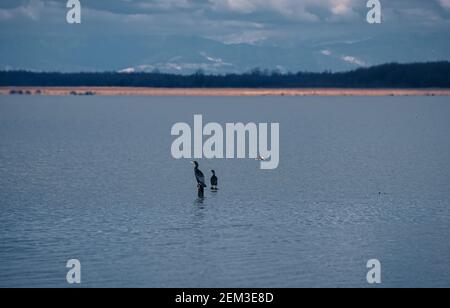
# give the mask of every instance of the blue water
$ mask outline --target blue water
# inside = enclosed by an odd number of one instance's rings
[[[382,262],[382,287],[450,287],[450,101],[444,97],[350,97],[328,98],[309,97],[217,98],[71,97],[22,97],[0,96],[0,287],[67,287],[65,264],[70,259],[80,259],[82,266],[82,287],[366,287],[366,261],[375,258]],[[173,161],[170,151],[172,140],[170,129],[175,122],[193,122],[193,114],[203,114],[204,122],[279,122],[281,131],[280,167],[272,171],[262,171],[255,160],[200,160],[200,167],[207,175],[212,168],[218,172],[221,190],[215,195],[207,191],[205,200],[197,200],[192,166],[187,160]]]

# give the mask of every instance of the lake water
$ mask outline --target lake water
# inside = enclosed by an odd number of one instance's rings
[[[0,287],[66,287],[66,261],[79,258],[82,265],[82,287],[366,287],[367,260],[375,258],[382,262],[382,287],[450,287],[450,103],[448,97],[297,97],[226,98],[90,97],[22,97],[0,96]],[[204,122],[279,122],[281,132],[280,167],[272,171],[262,171],[255,160],[200,160],[200,168],[209,176],[209,169],[215,169],[220,179],[220,192],[213,194],[207,191],[205,200],[198,200],[192,166],[189,161],[172,159],[170,149],[173,138],[169,132],[175,122],[193,122],[193,114],[203,114]]]

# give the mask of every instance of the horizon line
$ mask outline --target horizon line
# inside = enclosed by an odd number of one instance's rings
[[[263,76],[276,75],[280,75],[285,76],[301,74],[342,74],[351,73],[363,70],[367,70],[380,67],[395,65],[399,66],[418,65],[443,64],[450,64],[450,60],[438,60],[434,61],[427,61],[401,62],[395,61],[359,67],[351,69],[339,71],[328,70],[316,71],[301,70],[295,71],[288,71],[282,72],[278,69],[274,68],[266,68],[258,67],[242,72],[230,72],[216,73],[208,72],[202,69],[198,69],[197,71],[189,73],[174,73],[161,71],[157,69],[150,71],[142,71],[126,72],[122,70],[85,71],[68,71],[21,69],[0,69],[0,74],[9,73],[47,74],[75,75],[76,74],[112,74],[135,75],[149,75],[153,74],[158,75],[167,75],[185,77],[200,75],[211,77],[217,77],[233,75],[237,75],[241,76],[246,75],[259,75]]]

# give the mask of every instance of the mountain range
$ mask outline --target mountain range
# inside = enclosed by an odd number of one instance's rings
[[[145,38],[131,35],[119,37],[71,36],[63,38],[59,36],[27,37],[15,37],[3,34],[0,39],[0,70],[18,70],[64,72],[91,72],[104,71],[128,73],[145,72],[156,72],[175,74],[190,74],[199,71],[209,74],[244,73],[256,68],[266,69],[283,73],[302,71],[318,72],[329,71],[339,72],[386,63],[386,59],[395,62],[403,63],[447,60],[450,50],[450,45],[438,35],[429,35],[423,36],[418,35],[412,36],[385,35],[378,37],[369,37],[360,41],[342,40],[321,43],[293,41],[288,44],[261,41],[256,43],[227,44],[216,40],[194,36],[149,36]],[[419,39],[422,43],[416,44]]]

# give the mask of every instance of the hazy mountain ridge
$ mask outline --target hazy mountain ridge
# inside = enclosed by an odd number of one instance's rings
[[[150,36],[146,38],[129,36],[109,38],[74,36],[63,39],[49,36],[45,38],[15,38],[11,36],[2,36],[0,47],[0,69],[9,70],[76,72],[116,71],[121,72],[157,72],[189,75],[200,70],[209,74],[244,73],[256,68],[275,70],[283,73],[302,71],[320,72],[325,70],[338,72],[385,63],[383,59],[388,58],[393,62],[417,62],[447,60],[450,50],[440,37],[427,36],[419,37],[424,43],[419,45],[411,43],[417,38],[394,36],[382,39],[376,37],[354,42],[350,41],[323,43],[319,45],[302,42],[292,42],[288,45],[279,44],[227,44],[213,40],[192,36]]]

